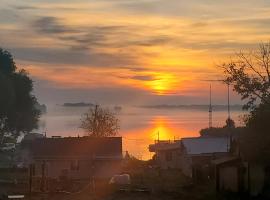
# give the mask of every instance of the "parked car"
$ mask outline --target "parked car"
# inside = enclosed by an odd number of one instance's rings
[[[130,179],[130,175],[128,174],[123,174],[119,175],[115,175],[110,179],[109,184],[122,185],[129,185],[131,183]]]

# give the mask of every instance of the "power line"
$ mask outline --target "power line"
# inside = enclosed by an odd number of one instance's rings
[[[139,141],[144,142],[142,141],[147,141],[147,139],[139,139],[131,138],[127,138],[122,136],[122,138],[126,140]]]

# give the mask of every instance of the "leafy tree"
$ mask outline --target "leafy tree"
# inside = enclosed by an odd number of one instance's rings
[[[235,122],[230,118],[229,117],[226,121],[226,122],[225,126],[221,127],[214,127],[202,129],[200,131],[200,135],[203,137],[227,137],[232,136],[230,135],[236,136],[240,135],[245,129],[244,127],[235,127]]]
[[[33,82],[28,76],[27,72],[24,70],[18,70],[11,54],[7,51],[0,49],[0,136],[1,142],[5,133],[10,133],[17,137],[21,133],[25,133],[37,128],[40,111],[35,108],[35,104],[37,104],[37,98],[32,94],[33,88]]]
[[[242,150],[247,159],[254,162],[258,162],[263,164],[270,165],[270,134],[269,136],[270,130],[270,105],[266,104],[260,104],[253,110],[251,112],[246,119],[246,123],[247,129],[246,133],[242,136],[242,142],[241,144]]]
[[[234,120],[230,119],[232,118],[227,118],[226,122],[226,126],[225,124],[224,128],[229,128],[230,129],[235,128],[235,124]]]
[[[80,128],[84,129],[86,133],[90,136],[97,137],[102,137],[115,136],[120,128],[119,124],[119,120],[116,118],[115,114],[108,109],[103,108],[97,105],[90,107],[88,112],[84,114],[81,120],[81,124]]]
[[[258,162],[266,165],[270,165],[269,157],[270,157],[270,81],[270,43],[265,43],[260,45],[258,49],[245,53],[242,52],[238,53],[236,58],[229,63],[222,64],[226,77],[226,82],[233,85],[235,91],[240,94],[243,100],[247,100],[246,105],[242,108],[251,110],[244,120],[246,125],[245,132],[240,138],[241,147],[244,157],[251,161]]]
[[[242,100],[248,100],[243,109],[253,109],[257,106],[255,105],[258,101],[264,104],[270,104],[270,43],[262,43],[258,49],[248,52],[241,52],[237,53],[235,58],[229,63],[225,63],[221,66],[224,70],[226,78],[225,82],[229,84],[233,85],[234,89],[237,93],[241,95]]]

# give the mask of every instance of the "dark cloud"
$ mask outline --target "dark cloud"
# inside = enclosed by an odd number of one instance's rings
[[[58,38],[59,40],[66,41],[69,43],[72,49],[83,50],[98,47],[109,47],[113,46],[111,42],[108,41],[108,40],[110,36],[118,34],[119,31],[128,29],[128,27],[120,26],[88,26],[90,27],[85,27],[80,29],[80,34],[71,34],[63,36],[64,35],[59,35]]]
[[[42,17],[38,19],[33,23],[33,26],[38,32],[47,34],[51,34],[68,33],[74,33],[79,32],[79,30],[72,28],[69,27],[60,23],[58,18],[54,17]]]
[[[39,8],[34,6],[21,5],[19,6],[14,6],[13,8],[17,10],[35,10]]]
[[[137,75],[129,78],[131,78],[131,79],[144,81],[148,81],[159,80],[153,76],[149,75]]]
[[[234,50],[229,52],[232,53],[243,48],[254,46],[255,43],[245,43],[229,41],[211,41],[199,42],[199,43],[195,41],[182,41],[178,40],[177,43],[178,44],[187,49],[207,50],[211,50],[211,51],[219,49],[219,50],[222,49],[222,50],[227,49]],[[221,52],[224,53],[224,51]]]
[[[130,30],[131,27],[125,26],[113,26],[107,25],[101,26],[103,25],[97,26],[75,26],[67,25],[60,19],[55,17],[48,16],[42,17],[34,21],[32,25],[35,30],[39,33],[46,35],[50,35],[50,37],[54,37],[60,41],[64,41],[67,46],[74,50],[84,50],[97,47],[110,47],[118,45],[113,41],[109,41],[109,37],[119,36],[123,34],[127,34]]]
[[[76,66],[85,65],[90,66],[103,67],[128,66],[137,64],[136,59],[131,55],[123,53],[111,54],[99,52],[72,51],[71,49],[65,49],[43,48],[12,48],[14,49],[9,49],[16,59],[24,61],[33,62],[45,63],[50,64],[72,65]]]
[[[33,24],[33,28],[37,31],[42,34],[46,34],[52,36],[61,41],[64,41],[66,45],[70,46],[71,49],[76,50],[84,50],[96,48],[100,47],[104,48],[124,48],[132,46],[153,46],[167,44],[173,42],[175,39],[167,35],[152,35],[151,37],[147,36],[138,35],[138,30],[143,28],[152,29],[152,27],[148,27],[122,26],[121,25],[115,26],[106,25],[102,26],[87,26],[83,27],[73,26],[68,26],[63,23],[59,18],[46,16],[48,17],[42,17],[36,20]],[[132,36],[139,38],[135,40],[129,37]]]
[[[134,72],[147,72],[145,71],[149,70],[149,68],[141,66],[142,67],[132,66],[123,66],[118,68],[123,69],[124,69]]]
[[[117,78],[126,79],[130,79],[142,81],[149,81],[160,80],[155,77],[156,76],[150,75],[139,75],[129,76],[125,76],[121,75],[123,76],[117,76]],[[144,70],[145,73],[145,69],[141,69]]]

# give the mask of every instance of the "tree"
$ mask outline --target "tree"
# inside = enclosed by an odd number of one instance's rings
[[[225,128],[229,128],[230,129],[235,128],[235,124],[234,120],[233,120],[229,117],[228,119],[227,117],[226,124],[224,127]]]
[[[260,104],[253,110],[252,110],[248,116],[245,121],[247,129],[246,133],[243,135],[242,140],[242,150],[247,159],[254,162],[264,164],[270,166],[270,159],[269,161],[270,153],[270,134],[269,136],[270,130],[270,105],[268,104]]]
[[[236,128],[235,123],[231,118],[227,118],[226,123],[223,127],[214,127],[201,129],[199,133],[200,133],[201,137],[227,137],[232,136],[230,135],[236,136],[240,135],[245,129],[244,127],[237,127]]]
[[[249,161],[258,162],[265,165],[270,165],[269,156],[270,158],[270,125],[269,121],[270,117],[270,43],[265,43],[260,45],[258,49],[245,53],[242,52],[238,53],[236,58],[229,63],[222,64],[226,77],[225,81],[233,86],[235,91],[241,96],[243,100],[247,100],[247,102],[243,108],[251,111],[245,118],[244,121],[246,125],[245,131],[240,138],[241,149],[243,154]]]
[[[108,109],[103,108],[98,105],[96,105],[90,107],[88,112],[84,114],[81,120],[81,124],[80,128],[84,129],[86,133],[90,136],[97,137],[102,137],[115,136],[120,128],[119,124],[119,120],[116,118],[115,114]]]
[[[14,136],[18,136],[20,133],[24,133],[29,132],[38,126],[38,122],[40,115],[40,111],[35,108],[37,101],[36,97],[32,94],[33,88],[33,81],[29,77],[25,70],[18,70],[11,54],[7,51],[0,49],[0,136],[1,142],[5,133],[10,133]]]
[[[252,110],[256,107],[256,103],[270,104],[270,43],[262,43],[257,50],[250,51],[245,53],[241,51],[237,53],[235,58],[229,63],[225,63],[221,66],[224,70],[226,78],[225,81],[227,83],[233,85],[234,89],[237,93],[241,95],[242,100],[247,100],[247,103],[244,105],[244,109],[248,109]]]

